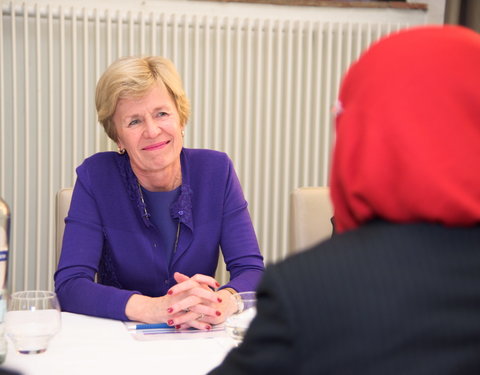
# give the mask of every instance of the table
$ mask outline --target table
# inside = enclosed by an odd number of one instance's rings
[[[223,331],[196,334],[182,333],[167,335],[149,335],[148,340],[136,338],[123,322],[70,313],[62,312],[62,329],[52,340],[45,354],[25,355],[16,352],[10,339],[8,339],[8,353],[3,367],[19,371],[24,375],[80,374],[84,375],[125,374],[133,375],[162,374],[190,375],[205,374],[220,363],[234,344],[232,339]]]

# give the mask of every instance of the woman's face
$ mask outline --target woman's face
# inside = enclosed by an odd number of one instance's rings
[[[164,172],[169,168],[179,168],[179,157],[183,144],[182,129],[176,107],[165,86],[161,83],[156,85],[142,98],[129,98],[119,99],[113,118],[118,137],[118,146],[125,149],[128,153],[133,170],[137,177],[141,175],[147,177],[153,173]]]

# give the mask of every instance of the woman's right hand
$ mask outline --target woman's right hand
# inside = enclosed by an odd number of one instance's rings
[[[191,278],[176,272],[175,277],[179,283],[170,289],[166,295],[161,297],[149,297],[137,294],[132,295],[128,301],[125,310],[126,315],[130,320],[139,321],[150,324],[155,323],[164,322],[172,326],[180,326],[185,323],[197,320],[201,316],[211,315],[214,316],[218,315],[218,311],[213,306],[221,302],[215,292],[210,287],[215,288],[219,286],[218,282],[214,278],[204,275],[196,275]],[[210,323],[200,322],[190,325],[200,329],[207,329],[211,328]]]
[[[212,277],[200,274],[189,277],[178,272],[175,272],[174,277],[178,284],[172,287],[169,291],[173,296],[177,295],[190,288],[192,282],[196,284],[196,289],[191,289],[192,292],[198,291],[197,297],[200,297],[200,303],[191,304],[191,298],[182,300],[177,304],[172,306],[172,313],[181,310],[188,310],[189,313],[174,317],[174,323],[176,327],[185,328],[191,327],[201,329],[210,329],[212,325],[218,324],[224,322],[226,318],[236,311],[237,305],[230,291],[223,289],[215,292],[215,288],[221,285]],[[199,285],[203,290],[197,289]],[[204,297],[208,294],[208,298]]]

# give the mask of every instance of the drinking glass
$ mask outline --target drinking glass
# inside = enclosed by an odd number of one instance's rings
[[[251,322],[256,314],[256,294],[253,290],[248,292],[244,292],[232,294],[232,295],[238,308],[236,313],[235,313],[225,320],[225,327],[226,331],[235,341],[236,345],[239,345],[243,340],[245,334]]]
[[[60,306],[55,293],[50,291],[21,291],[13,293],[10,297],[5,320],[6,326],[6,333],[11,339],[17,351],[23,354],[36,354],[45,352],[52,337],[59,332],[61,325],[61,319]]]

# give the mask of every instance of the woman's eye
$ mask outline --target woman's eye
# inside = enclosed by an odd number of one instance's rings
[[[139,120],[137,119],[133,120],[127,125],[129,126],[133,126],[138,124],[139,122]]]
[[[163,117],[168,116],[168,113],[166,112],[158,112],[157,115],[157,117]]]

